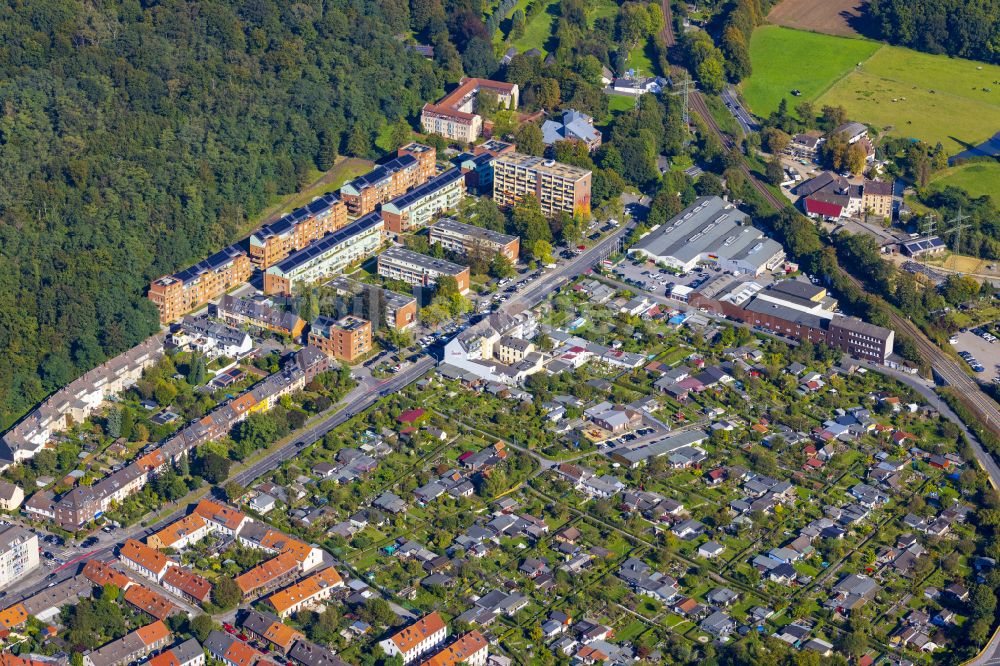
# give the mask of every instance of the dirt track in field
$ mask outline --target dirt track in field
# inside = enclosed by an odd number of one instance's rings
[[[770,23],[786,27],[834,35],[852,37],[862,34],[865,22],[862,9],[867,0],[782,0],[769,14],[767,18]]]

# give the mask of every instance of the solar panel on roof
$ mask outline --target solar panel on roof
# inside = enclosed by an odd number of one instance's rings
[[[419,200],[451,184],[463,176],[457,168],[453,168],[440,175],[427,181],[423,184],[404,194],[388,202],[398,209],[402,209]]]
[[[339,244],[351,238],[367,231],[373,227],[382,224],[381,215],[377,212],[373,212],[336,231],[328,233],[299,251],[292,254],[277,264],[277,269],[283,272],[292,270],[306,261],[327,251]]]

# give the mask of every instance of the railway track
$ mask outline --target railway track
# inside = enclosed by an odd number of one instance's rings
[[[672,13],[670,4],[670,0],[661,0],[661,7],[664,20],[664,28],[660,31],[660,36],[666,46],[671,47],[675,46],[676,41],[673,29],[672,18]]]
[[[947,355],[920,330],[912,321],[890,308],[889,313],[891,324],[898,333],[904,333],[914,341],[920,354],[925,358],[942,382],[955,389],[966,406],[981,419],[986,427],[996,435],[1000,437],[1000,405],[984,393],[978,383],[967,375],[957,362]],[[734,146],[733,140],[723,132],[712,116],[704,99],[698,91],[690,95],[691,110],[698,114],[727,150]],[[755,190],[777,211],[792,206],[786,198],[777,196],[752,173],[747,165],[742,163],[741,170]],[[862,282],[845,271],[845,275],[862,291],[868,291]]]

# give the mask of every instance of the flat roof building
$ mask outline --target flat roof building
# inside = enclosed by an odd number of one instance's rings
[[[452,168],[384,204],[380,210],[388,231],[397,234],[414,232],[424,227],[439,213],[457,207],[465,195],[465,179],[459,168]]]
[[[22,578],[39,566],[39,549],[37,536],[34,532],[17,525],[0,526],[0,587],[4,587]]]
[[[371,322],[353,315],[349,315],[338,320],[320,316],[312,323],[308,337],[309,344],[315,346],[331,357],[349,363],[353,363],[371,351],[372,347],[372,329]]]
[[[502,254],[513,262],[517,261],[519,254],[519,237],[498,232],[473,225],[462,223],[450,218],[442,218],[429,228],[429,243],[434,244],[441,244],[446,250],[468,256],[480,256],[488,260],[498,253]]]
[[[397,293],[376,285],[366,284],[340,275],[325,284],[337,290],[340,295],[353,295],[353,302],[350,306],[353,313],[370,319],[371,315],[367,310],[368,302],[381,298],[384,309],[384,320],[385,324],[398,330],[404,330],[409,328],[417,322],[417,299],[411,295]],[[368,297],[364,296],[367,291]]]
[[[762,232],[749,224],[749,217],[733,205],[716,196],[698,198],[693,204],[664,224],[652,230],[629,249],[629,254],[640,256],[683,272],[690,272],[700,263],[714,263],[725,269],[754,276],[776,268],[784,261],[785,252],[779,243],[764,236]]]
[[[252,266],[246,251],[238,245],[231,245],[189,268],[171,275],[160,277],[151,283],[147,296],[156,306],[160,313],[160,324],[168,324],[178,319],[185,313],[195,309],[220,296],[232,288],[248,280],[252,272]]]
[[[264,289],[267,294],[281,293],[287,295],[291,294],[295,283],[300,281],[308,283],[331,276],[342,271],[353,263],[362,260],[375,253],[382,244],[384,236],[384,222],[379,213],[368,214],[343,228],[328,234],[267,269],[264,276]]]
[[[425,286],[436,284],[437,278],[443,275],[454,277],[458,285],[459,293],[466,294],[470,287],[470,268],[398,247],[393,247],[378,255],[378,274],[383,277],[404,281],[412,285]]]
[[[529,195],[536,197],[545,216],[552,217],[562,212],[585,217],[590,216],[592,171],[540,157],[513,152],[499,154],[493,163],[493,197],[499,207],[512,207]]]

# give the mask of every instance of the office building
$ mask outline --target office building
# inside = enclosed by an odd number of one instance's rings
[[[235,297],[227,294],[222,297],[217,305],[209,309],[212,314],[230,326],[238,327],[249,326],[256,329],[270,331],[296,338],[301,336],[306,322],[295,313],[276,308],[269,303],[256,299]]]
[[[348,297],[352,300],[348,305],[352,313],[371,320],[372,315],[369,311],[370,303],[380,301],[384,310],[384,324],[401,331],[413,326],[417,321],[417,305],[416,298],[408,294],[400,294],[378,286],[364,283],[343,276],[339,276],[327,282],[326,286],[333,287],[340,295]]]
[[[539,201],[543,214],[550,218],[564,211],[578,217],[590,216],[592,171],[539,157],[514,152],[499,154],[493,163],[493,198],[500,207],[512,207],[527,196],[532,195]]]
[[[440,244],[448,251],[470,256],[475,256],[490,260],[497,254],[502,254],[512,262],[516,262],[519,255],[519,237],[501,233],[473,225],[462,223],[450,218],[443,218],[430,227],[429,234],[430,244]]]
[[[39,566],[39,548],[37,535],[31,531],[17,525],[0,526],[0,589],[22,578]]]
[[[356,218],[369,214],[382,204],[402,194],[426,181],[426,168],[418,158],[411,154],[405,153],[383,164],[377,166],[371,171],[346,183],[341,187],[340,196],[346,205],[349,216]]]
[[[508,83],[476,78],[463,78],[456,89],[434,104],[425,104],[422,110],[421,123],[424,132],[439,135],[451,141],[473,144],[490,124],[475,112],[478,95],[483,90],[489,90],[496,94],[499,105],[508,109],[516,109],[518,105],[519,91],[517,84]]]
[[[264,225],[249,237],[249,256],[252,263],[257,268],[264,269],[283,259],[294,251],[299,250],[328,233],[347,225],[347,207],[334,193],[328,193],[308,204],[295,210],[272,223]]]
[[[416,286],[430,286],[436,284],[437,278],[443,275],[454,277],[458,285],[459,293],[466,294],[470,287],[470,271],[467,266],[463,266],[398,247],[392,247],[378,256],[378,274],[383,277],[403,281]]]
[[[309,344],[315,346],[329,356],[347,363],[353,363],[371,351],[372,347],[372,327],[370,321],[349,315],[338,320],[334,320],[327,317],[319,317],[312,323],[308,338]]]
[[[266,294],[291,294],[297,282],[310,283],[339,273],[349,266],[374,254],[383,243],[384,222],[378,213],[370,213],[343,228],[329,234],[267,269],[264,276],[264,290]]]
[[[733,205],[716,196],[700,198],[666,223],[652,230],[631,247],[628,252],[682,272],[689,272],[699,264],[714,264],[723,269],[753,276],[778,268],[785,259],[784,250],[779,243],[764,236],[762,232],[749,224],[749,217]]]
[[[380,210],[388,231],[397,234],[414,232],[426,226],[437,214],[457,207],[465,195],[465,179],[459,168],[452,168],[420,185],[408,192],[384,204]]]
[[[167,324],[177,320],[184,314],[205,304],[248,280],[252,272],[252,266],[246,251],[237,245],[231,245],[189,268],[172,275],[164,276],[153,281],[148,292],[148,297],[156,306],[160,313],[160,324]]]

